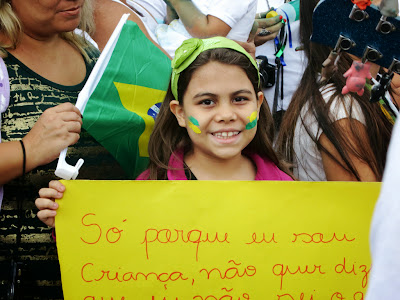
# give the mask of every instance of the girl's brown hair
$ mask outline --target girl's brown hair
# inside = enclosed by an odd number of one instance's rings
[[[303,119],[300,120],[320,151],[324,152],[338,164],[360,181],[360,176],[350,158],[350,154],[365,163],[371,168],[377,179],[381,180],[385,164],[388,145],[390,139],[392,126],[382,112],[378,104],[369,102],[370,93],[366,88],[363,96],[352,93],[349,105],[345,105],[345,98],[341,93],[342,88],[346,85],[346,80],[343,75],[351,66],[353,60],[346,52],[342,52],[340,59],[337,64],[337,69],[332,72],[327,80],[323,82],[319,82],[321,68],[323,63],[332,49],[325,46],[310,42],[312,31],[312,17],[313,10],[318,1],[314,0],[301,0],[300,5],[300,36],[308,59],[308,63],[298,88],[294,94],[287,111],[284,116],[277,140],[277,148],[290,163],[295,161],[293,146],[294,134],[297,120],[301,117],[301,111],[308,102],[309,108],[305,114],[313,115],[322,131],[340,154],[343,163],[337,159],[326,149],[320,143],[309,131]],[[355,140],[349,143],[348,136],[338,124],[330,116],[330,108],[335,98],[346,107],[350,107],[348,114],[348,120],[350,124],[350,131]],[[365,124],[367,135],[365,138],[365,130],[353,116],[355,105],[359,106],[365,119]],[[320,90],[328,84],[332,84],[334,92],[328,101],[324,100]]]
[[[154,129],[150,139],[148,148],[150,160],[149,167],[149,179],[158,180],[162,180],[167,179],[168,163],[173,152],[180,148],[190,151],[191,145],[191,141],[188,135],[186,128],[180,127],[175,116],[170,110],[169,104],[174,98],[171,91],[171,87],[169,87],[166,96],[156,120]],[[246,56],[234,50],[222,48],[207,50],[200,54],[193,63],[180,74],[178,85],[178,101],[183,106],[183,96],[195,71],[200,67],[212,61],[219,62],[228,65],[234,65],[238,66],[245,71],[254,88],[256,95],[260,90],[258,80],[258,72]],[[267,104],[265,98],[260,109],[260,114],[256,134],[254,138],[245,149],[263,156],[267,157],[283,171],[290,174],[289,170],[285,165],[278,157],[273,149],[271,140],[274,135],[274,129],[271,115]]]

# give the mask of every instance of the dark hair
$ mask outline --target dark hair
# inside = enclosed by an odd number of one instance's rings
[[[186,128],[180,127],[175,116],[170,110],[169,104],[174,98],[171,91],[171,86],[169,86],[166,96],[158,114],[152,134],[150,137],[148,149],[150,161],[149,166],[149,179],[156,179],[160,180],[167,179],[168,164],[170,157],[175,150],[182,148],[189,151],[191,147],[191,141],[188,135]],[[178,100],[181,105],[183,104],[183,96],[195,71],[200,67],[212,61],[216,61],[225,64],[238,66],[245,71],[254,88],[256,95],[260,90],[258,80],[258,72],[246,56],[234,50],[222,48],[207,50],[201,53],[192,64],[183,71],[180,75],[178,83]],[[288,168],[278,158],[273,149],[271,140],[274,135],[274,129],[270,112],[267,104],[264,98],[261,106],[256,135],[246,148],[251,151],[268,158],[282,170],[289,173]]]
[[[320,73],[322,65],[332,49],[328,47],[314,43],[309,40],[312,33],[312,17],[313,10],[318,1],[314,0],[301,0],[300,5],[300,36],[308,59],[308,63],[298,88],[294,94],[283,120],[277,140],[277,148],[290,163],[294,161],[293,141],[296,123],[304,106],[308,103],[310,108],[306,113],[314,116],[323,132],[338,152],[343,162],[339,161],[326,149],[320,143],[309,131],[303,119],[301,121],[310,136],[316,144],[319,150],[324,152],[338,164],[360,181],[360,175],[355,168],[350,156],[355,157],[369,166],[378,180],[381,180],[386,160],[386,154],[392,127],[382,112],[378,103],[369,103],[370,92],[366,89],[363,95],[351,94],[349,104],[348,119],[350,123],[350,131],[355,140],[350,143],[347,135],[339,125],[329,115],[331,105],[334,99],[344,104],[346,98],[341,94],[342,88],[346,85],[346,80],[343,75],[351,66],[353,60],[346,52],[342,52],[336,68],[324,82],[319,82]],[[365,119],[366,133],[357,120],[352,117],[357,103]],[[332,84],[334,92],[328,101],[324,100],[320,90],[328,84]]]

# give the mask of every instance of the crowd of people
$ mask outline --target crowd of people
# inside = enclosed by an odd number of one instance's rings
[[[1,112],[0,186],[4,187],[1,212],[29,210],[35,211],[35,197],[39,220],[53,228],[58,204],[53,200],[62,198],[65,188],[54,176],[56,160],[61,150],[69,146],[73,147],[69,158],[72,162],[82,156],[86,161],[78,179],[128,179],[113,157],[97,141],[81,128],[83,116],[74,105],[79,94],[121,16],[126,12],[153,43],[172,59],[172,74],[168,91],[157,117],[149,143],[150,166],[139,176],[138,180],[227,180],[382,181],[393,124],[377,103],[371,103],[368,89],[361,95],[355,93],[341,94],[347,80],[342,76],[358,58],[343,52],[335,63],[335,67],[321,79],[322,65],[333,49],[312,42],[312,13],[319,0],[300,0],[300,20],[291,23],[291,47],[287,46],[283,53],[287,65],[277,73],[273,65],[283,62],[275,57],[281,31],[286,30],[287,16],[267,13],[284,4],[284,0],[212,1],[158,0],[45,0],[40,1],[0,0],[0,54],[7,68],[11,93],[3,99],[9,99]],[[275,86],[268,87],[260,73],[258,56],[267,57],[276,75]],[[389,89],[390,100],[397,109],[400,104],[399,74],[395,74]],[[380,66],[371,64],[370,73],[375,78],[380,71]],[[42,242],[49,243],[49,230],[43,230]],[[20,235],[15,229],[11,234]]]

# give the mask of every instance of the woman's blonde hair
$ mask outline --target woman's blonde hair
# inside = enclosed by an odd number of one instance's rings
[[[6,49],[15,49],[18,45],[23,30],[23,26],[15,12],[13,11],[10,0],[0,0],[0,32],[6,37],[7,43],[3,40],[0,40],[0,57],[7,57]],[[78,26],[79,29],[88,33],[89,35],[93,33],[95,29],[93,14],[93,0],[85,0],[82,7],[80,24]],[[86,60],[90,60],[84,49],[89,45],[85,39],[71,31],[72,32],[67,32],[61,33],[61,37],[79,50],[85,58]]]

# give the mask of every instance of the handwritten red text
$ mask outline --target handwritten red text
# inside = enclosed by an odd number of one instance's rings
[[[273,233],[271,239],[268,241],[266,240],[265,233],[262,234],[262,238],[258,238],[257,235],[257,233],[253,233],[252,236],[252,241],[245,244],[250,244],[248,245],[255,243],[257,244],[266,243],[268,244],[273,242],[276,243],[278,242],[275,239],[275,233]]]
[[[127,272],[119,273],[118,271],[104,270],[100,268],[96,268],[93,263],[85,263],[81,269],[81,276],[82,280],[86,282],[101,281],[111,281],[122,282],[144,280],[156,280],[162,282],[174,281],[181,280],[187,280],[188,278],[183,278],[183,273],[176,271],[168,273],[159,273],[151,272],[147,273],[137,272]],[[96,274],[97,272],[98,276],[91,276],[87,274]]]
[[[321,265],[315,265],[311,267],[307,265],[302,269],[301,266],[294,267],[294,269],[292,266],[292,270],[290,269],[288,265],[280,264],[275,264],[272,269],[273,274],[276,276],[280,276],[280,288],[282,291],[283,283],[283,279],[285,275],[306,274],[313,274],[315,273],[324,274],[326,273],[321,270]]]
[[[222,271],[218,268],[214,268],[210,270],[204,269],[199,270],[200,275],[203,271],[207,274],[207,279],[210,279],[211,274],[215,272],[216,276],[222,279],[232,279],[236,277],[240,278],[246,276],[251,277],[255,275],[256,273],[256,269],[254,266],[250,266],[244,267],[241,272],[238,267],[235,267],[241,265],[241,263],[238,264],[231,260],[227,263],[229,264],[230,263],[234,265],[234,266],[230,267],[224,271]]]
[[[85,215],[84,215],[81,220],[82,225],[86,227],[91,227],[91,230],[94,230],[94,233],[90,234],[97,236],[93,240],[89,241],[81,237],[81,239],[84,243],[89,244],[95,244],[99,242],[102,236],[103,231],[101,226],[99,224],[95,223],[87,223],[89,218],[90,219],[96,216],[97,215],[93,213],[89,213]],[[116,227],[111,227],[106,231],[105,238],[108,243],[115,243],[119,241],[121,237],[121,232],[122,234],[123,230],[121,230]],[[122,221],[122,222],[126,222],[126,219]]]
[[[331,238],[326,238],[323,233],[315,233],[311,234],[305,233],[298,233],[300,234],[293,233],[295,239],[291,242],[293,243],[297,242],[298,237],[299,238],[299,242],[308,243],[330,243],[334,241],[338,241],[340,242],[344,241],[347,242],[351,242],[355,240],[355,238],[351,239],[347,238],[346,234],[343,234],[343,238],[338,238],[335,232],[332,236]]]
[[[297,298],[291,294],[287,294],[277,295],[277,300],[297,300],[295,299],[303,300],[310,299],[308,300],[313,300],[314,298],[314,297],[311,293],[310,298],[306,297],[304,293],[300,293],[299,298]]]
[[[347,262],[347,267],[346,264],[346,259],[344,256],[343,263],[344,264],[340,263],[335,266],[335,272],[339,274],[343,273],[357,275],[357,272],[363,274],[362,282],[361,284],[364,289],[367,285],[368,281],[368,277],[370,270],[366,265],[360,265],[357,269],[354,263],[351,267]]]
[[[228,238],[228,234],[224,233],[222,238],[219,237],[219,233],[215,233],[215,236],[210,240],[209,233],[205,233],[200,230],[195,229],[189,231],[185,234],[183,230],[179,230],[175,229],[174,230],[166,229],[156,230],[158,229],[147,229],[145,233],[145,237],[143,243],[141,244],[145,244],[145,248],[147,259],[149,259],[149,254],[148,247],[150,243],[156,242],[164,244],[169,243],[175,243],[179,242],[188,243],[192,243],[196,245],[196,262],[198,258],[199,247],[201,243],[212,243],[216,242],[221,243],[229,243]]]

